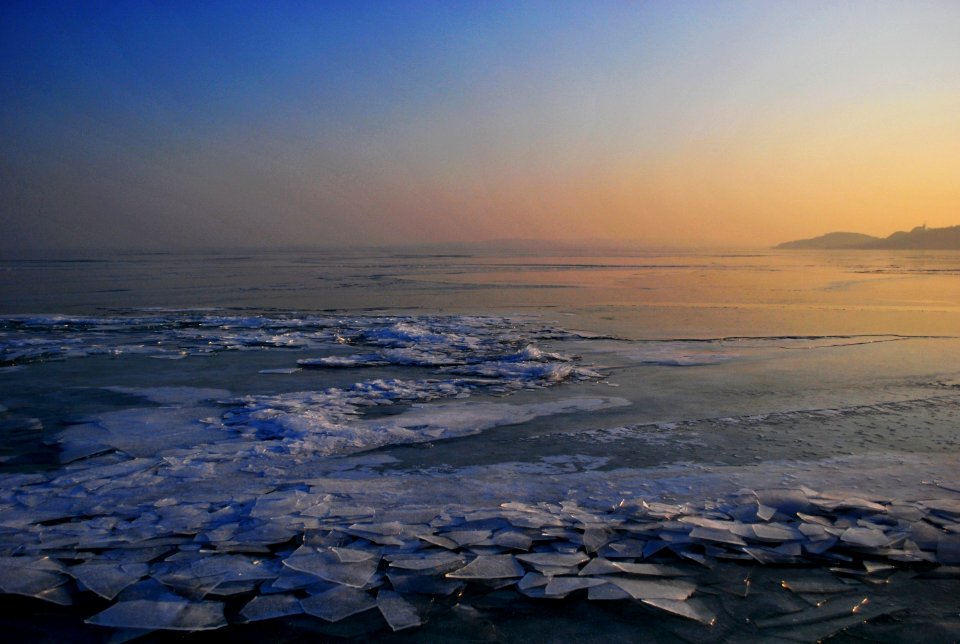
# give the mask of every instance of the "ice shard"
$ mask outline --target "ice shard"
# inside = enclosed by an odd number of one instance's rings
[[[844,531],[840,536],[842,542],[855,546],[859,546],[871,548],[878,548],[890,545],[893,539],[882,531],[870,528],[852,527]]]
[[[125,564],[88,562],[71,567],[68,571],[82,586],[108,600],[112,600],[124,589],[136,582],[148,573],[149,567],[145,564]]]
[[[331,622],[336,622],[356,614],[373,608],[377,605],[374,599],[368,592],[343,586],[339,586],[325,592],[300,600],[301,606],[304,612]]]
[[[716,623],[717,617],[703,602],[696,599],[679,600],[656,598],[642,599],[643,603],[676,615],[697,621],[708,626]]]
[[[381,590],[377,595],[376,604],[384,618],[394,632],[396,631],[420,625],[422,621],[416,608],[397,593],[392,591]]]
[[[293,594],[276,594],[274,595],[263,595],[255,597],[240,610],[240,615],[248,621],[252,622],[299,614],[304,612],[300,602]]]
[[[587,577],[554,576],[550,578],[544,589],[545,596],[550,597],[561,597],[575,591],[600,585],[607,583],[602,579],[598,579]]]
[[[59,567],[47,558],[13,557],[2,557],[0,561],[0,590],[7,593],[23,595],[33,597],[44,598],[44,593],[48,593],[68,582],[70,578],[58,571]]]
[[[686,600],[696,589],[696,585],[688,582],[676,580],[646,580],[619,578],[614,578],[609,581],[628,593],[635,599],[659,599]]]
[[[562,553],[539,552],[535,553],[527,553],[515,555],[517,559],[523,562],[539,568],[544,567],[566,568],[576,566],[590,560],[589,556],[582,552],[568,553]]]
[[[447,577],[457,579],[477,579],[475,580],[517,578],[521,577],[526,573],[513,555],[481,555],[462,568],[446,574]]]
[[[185,601],[155,600],[140,600],[120,601],[101,612],[87,619],[87,623],[115,628],[125,628],[159,630],[197,631],[219,629],[227,624],[223,611],[223,604],[215,602],[202,602],[198,603]]]
[[[283,561],[284,565],[294,570],[314,575],[322,579],[355,588],[362,588],[371,580],[376,573],[379,565],[379,556],[360,561],[345,563],[341,561],[339,556],[331,549],[318,551],[307,546],[303,546]]]
[[[599,600],[603,601],[616,600],[631,599],[632,595],[620,587],[612,583],[603,583],[605,584],[590,587],[588,590],[588,600]]]

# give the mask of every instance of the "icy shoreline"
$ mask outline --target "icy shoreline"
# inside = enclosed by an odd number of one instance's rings
[[[435,596],[452,606],[457,597],[511,588],[527,597],[548,600],[584,593],[587,600],[635,600],[718,632],[731,627],[723,603],[716,598],[717,572],[733,564],[783,570],[782,594],[796,597],[772,613],[770,608],[749,628],[770,638],[801,625],[809,632],[843,628],[867,619],[902,611],[902,604],[881,601],[874,586],[905,578],[956,577],[960,560],[960,494],[931,484],[929,498],[914,501],[819,492],[803,487],[747,490],[708,502],[669,503],[640,497],[624,498],[613,507],[596,507],[598,499],[506,502],[499,504],[423,504],[431,495],[451,495],[475,473],[443,474],[438,487],[404,478],[408,490],[424,488],[420,497],[399,492],[397,480],[376,476],[371,469],[388,464],[374,457],[353,457],[352,467],[288,487],[270,490],[275,480],[225,504],[208,486],[183,503],[167,497],[153,501],[151,510],[116,500],[101,516],[63,522],[47,514],[24,480],[19,500],[36,511],[4,512],[0,588],[66,606],[80,590],[92,592],[111,604],[86,620],[91,624],[122,629],[202,630],[303,612],[333,622],[376,607],[394,630],[415,626],[425,618],[414,597]],[[553,486],[575,486],[615,482],[625,487],[633,482],[627,473],[589,470],[563,474],[563,470],[591,464],[575,458],[544,465],[542,475],[554,468]],[[129,473],[142,463],[118,463],[109,479],[74,477],[73,484],[97,489],[115,484],[121,469]],[[244,607],[225,616],[224,606],[241,598]],[[895,459],[874,457],[858,465],[892,464]],[[956,462],[943,461],[939,473],[955,472]],[[741,589],[746,605],[750,582]],[[520,496],[536,498],[534,489]]]
[[[736,344],[667,342],[634,346],[567,332],[535,320],[457,316],[309,318],[167,313],[149,317],[3,319],[0,356],[18,374],[42,370],[51,361],[174,359],[200,365],[229,356],[280,355],[291,366],[252,370],[256,378],[315,383],[315,389],[244,390],[251,382],[197,376],[198,386],[87,386],[81,394],[104,397],[106,409],[70,420],[57,436],[61,465],[48,471],[0,475],[0,590],[62,606],[79,622],[116,629],[199,631],[305,614],[333,624],[378,608],[386,626],[397,631],[421,625],[491,595],[534,601],[614,601],[660,613],[701,639],[825,636],[866,620],[891,618],[905,611],[894,590],[932,578],[955,580],[960,562],[960,498],[955,451],[931,449],[949,444],[958,401],[953,381],[907,384],[885,403],[752,414],[578,429],[577,423],[630,406],[632,399],[583,393],[606,377],[606,370],[563,349],[577,346],[592,357],[613,355],[648,369],[726,369],[742,360],[858,346],[904,344],[896,337],[753,339]],[[726,466],[706,459],[652,466],[620,466],[616,453],[712,437],[723,442],[730,427],[750,437],[768,426],[817,428],[804,435],[782,431],[760,442],[779,457]],[[538,423],[539,429],[507,435],[515,457],[454,466],[434,458],[414,465],[388,452],[405,444],[414,450]],[[842,443],[853,436],[872,448],[848,455],[799,457],[798,445],[832,434]],[[929,446],[913,454],[883,448],[912,427],[929,425]],[[27,430],[40,422],[0,411]],[[537,453],[548,442],[561,452]],[[644,392],[603,389],[630,397]],[[925,398],[903,398],[916,389]]]

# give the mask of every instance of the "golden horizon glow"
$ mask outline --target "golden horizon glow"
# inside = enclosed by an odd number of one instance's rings
[[[572,3],[427,11],[382,2],[369,11],[246,7],[215,15],[172,8],[32,13],[28,6],[12,9],[3,31],[10,55],[3,61],[4,135],[0,197],[5,206],[3,246],[163,246],[404,243],[514,238],[567,240],[610,239],[648,244],[754,247],[841,230],[883,236],[924,223],[934,228],[960,224],[960,38],[960,4],[935,2],[856,5],[723,3],[604,5]],[[163,26],[181,25],[174,52]]]

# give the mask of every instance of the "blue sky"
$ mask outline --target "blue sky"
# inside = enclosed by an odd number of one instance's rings
[[[7,2],[0,6],[0,201],[4,247],[95,247],[398,243],[519,237],[632,239],[640,242],[755,245],[844,227],[882,235],[925,219],[932,225],[960,224],[960,166],[950,151],[960,140],[960,3],[596,2],[202,2]]]

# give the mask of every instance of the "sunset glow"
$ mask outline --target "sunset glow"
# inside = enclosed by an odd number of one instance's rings
[[[7,2],[0,11],[2,247],[199,246],[439,242],[513,238],[612,239],[648,245],[761,246],[840,229],[882,235],[921,224],[946,227],[960,222],[960,4],[953,2],[869,3],[355,3],[61,3]]]

